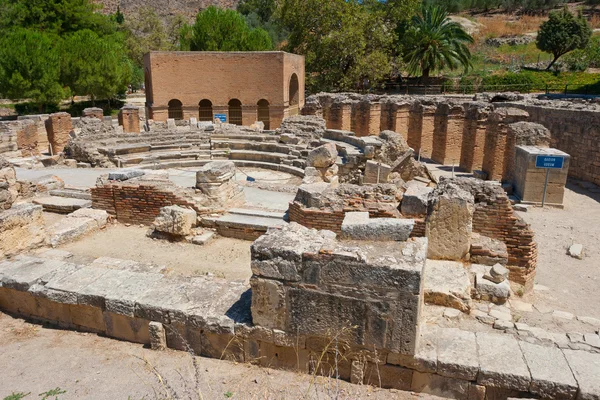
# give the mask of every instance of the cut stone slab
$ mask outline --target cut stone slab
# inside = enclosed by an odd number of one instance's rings
[[[471,283],[467,272],[462,263],[450,261],[432,260],[427,259],[423,273],[424,277],[424,299],[426,303],[431,304],[454,308],[464,312],[469,312],[471,305]]]
[[[197,224],[197,215],[196,211],[175,205],[171,206],[166,206],[161,208],[159,214],[153,222],[153,226],[156,231],[178,236],[189,236],[192,232],[192,228]]]
[[[511,335],[502,334],[502,335],[483,333],[476,333],[477,342],[480,367],[480,371],[478,375],[477,382],[482,385],[506,389],[525,391],[529,389],[531,378],[528,368],[524,360],[519,344],[518,340]]]
[[[593,347],[600,348],[600,337],[598,334],[594,333],[587,333],[585,334],[584,335],[584,339],[585,343]]]
[[[45,286],[46,290],[46,296],[51,300],[62,303],[69,304],[77,304],[77,298],[78,294],[84,288],[102,277],[109,270],[85,266],[72,273],[65,275],[59,274],[48,281]]]
[[[54,225],[49,228],[49,240],[52,247],[56,247],[60,245],[74,241],[83,236],[98,229],[98,224],[96,220],[92,218],[82,217],[77,218],[67,218],[54,224]]]
[[[577,396],[577,400],[596,400],[600,399],[600,354],[576,350],[569,350],[565,349],[563,352],[579,386],[579,391]]]
[[[568,252],[568,253],[571,257],[579,259],[583,259],[583,245],[581,244],[574,244],[569,247]]]
[[[597,328],[600,328],[600,320],[595,318],[589,317],[583,317],[579,316],[576,318],[580,321],[593,326]]]
[[[464,331],[454,328],[440,329],[438,339],[438,374],[444,376],[466,380],[475,380],[479,370],[479,362],[477,354],[477,345],[475,333]]]
[[[404,193],[401,204],[401,214],[408,216],[425,215],[427,212],[428,203],[430,194],[433,190],[433,188],[414,185],[408,187],[407,191]]]
[[[529,369],[532,378],[530,391],[535,394],[546,399],[574,399],[578,386],[565,357],[560,349],[554,347],[542,346],[525,342],[519,343]]]
[[[67,216],[69,218],[90,218],[95,220],[98,228],[102,228],[107,225],[108,217],[108,213],[104,210],[100,210],[88,208],[82,208],[72,213]]]
[[[213,231],[207,231],[199,235],[195,236],[191,239],[192,244],[199,245],[204,245],[211,241],[215,234]]]
[[[554,318],[558,318],[562,319],[571,320],[575,317],[574,316],[572,313],[561,311],[556,310],[554,311],[553,311],[552,315]]]
[[[533,306],[531,303],[527,303],[519,300],[514,299],[510,301],[511,308],[517,311],[524,312],[533,312]]]
[[[511,322],[512,322],[512,315],[509,313],[494,309],[492,309],[489,313],[490,316],[502,321]]]
[[[88,200],[69,198],[53,196],[47,196],[43,197],[33,198],[33,203],[39,205],[43,207],[44,211],[58,213],[67,214],[77,210],[81,208],[88,208],[92,206],[92,202]]]
[[[460,317],[461,313],[462,312],[458,310],[453,308],[446,308],[443,313],[443,315],[445,318],[452,319],[457,319]]]
[[[484,279],[486,279],[490,281],[498,284],[504,282],[508,277],[509,272],[507,268],[502,265],[498,263],[498,264],[493,265],[489,272],[489,274],[484,275]]]
[[[131,169],[133,170],[125,170],[113,172],[109,173],[108,179],[111,180],[124,181],[137,177],[145,175],[145,172],[141,170],[137,170]]]
[[[414,226],[414,220],[410,219],[386,218],[377,218],[369,219],[369,212],[350,212],[346,214],[341,228],[342,232],[342,237],[346,239],[357,240],[390,241],[405,241],[409,238]]]
[[[501,330],[506,330],[513,329],[515,326],[513,322],[498,319],[494,322],[493,327],[494,329]]]
[[[475,282],[476,290],[479,296],[483,299],[495,302],[499,302],[504,303],[510,296],[510,283],[506,280],[500,283],[494,283],[489,280],[484,278],[484,274],[478,273],[476,275]]]

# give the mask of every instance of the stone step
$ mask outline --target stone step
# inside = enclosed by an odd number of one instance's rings
[[[245,229],[245,228],[262,230],[266,231],[269,227],[282,227],[288,223],[281,218],[277,218],[266,216],[249,215],[239,214],[227,214],[217,219],[216,221],[217,227],[223,226],[240,228]]]
[[[230,159],[235,160],[243,160],[265,162],[277,164],[280,164],[283,160],[297,158],[292,156],[284,154],[267,152],[258,151],[242,150],[231,150],[229,156]]]
[[[228,213],[231,214],[251,216],[271,218],[280,219],[284,219],[286,214],[285,212],[275,212],[259,210],[240,208],[233,208],[228,210]]]
[[[68,189],[66,188],[64,189],[49,190],[49,194],[52,196],[60,197],[77,199],[86,200],[92,200],[91,193],[83,190],[73,189]]]
[[[67,214],[77,210],[81,208],[90,208],[92,205],[92,201],[90,200],[71,198],[55,196],[46,196],[42,197],[38,197],[33,199],[33,203],[43,206],[44,211],[63,214]]]

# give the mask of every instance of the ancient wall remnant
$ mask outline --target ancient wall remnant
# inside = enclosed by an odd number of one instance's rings
[[[303,336],[325,339],[337,334],[355,348],[375,349],[379,353],[414,354],[419,336],[419,318],[422,302],[422,271],[425,264],[427,241],[422,238],[399,242],[390,241],[370,242],[368,246],[363,246],[360,241],[337,241],[333,232],[309,230],[296,223],[280,230],[272,230],[253,243],[252,250],[252,315],[254,324],[267,328],[293,332]],[[390,258],[395,260],[393,269],[389,264]]]
[[[15,170],[12,166],[4,157],[0,156],[0,211],[10,208],[17,198],[19,194],[17,183]]]
[[[123,128],[123,133],[140,133],[140,127],[139,108],[135,106],[131,105],[126,105],[120,109],[118,116],[118,122]]]
[[[96,107],[88,107],[90,108],[85,108],[82,113],[82,118],[96,118],[100,120],[103,120],[103,109]]]
[[[205,196],[214,204],[222,208],[230,208],[242,205],[245,200],[244,194],[241,186],[236,183],[234,179],[235,173],[235,164],[231,161],[213,161],[205,165],[198,170],[196,174],[196,188],[200,189]]]
[[[65,112],[58,112],[50,115],[48,119],[45,122],[51,154],[56,154],[61,153],[68,144],[69,140],[69,135],[72,130],[72,120],[71,115]]]
[[[6,211],[0,211],[0,259],[6,256],[15,255],[23,251],[41,246],[47,241],[44,225],[43,211],[42,206],[27,203],[16,205]]]
[[[23,119],[24,120],[0,122],[0,154],[10,152],[19,151],[19,154],[23,156],[39,155],[39,143],[38,128],[33,120]]]

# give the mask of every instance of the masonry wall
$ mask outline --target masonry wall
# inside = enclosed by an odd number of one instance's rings
[[[45,122],[49,142],[52,154],[62,153],[69,140],[69,135],[72,129],[72,120],[71,115],[65,112],[58,112],[50,115],[48,119]]]
[[[162,189],[155,186],[142,184],[131,184],[110,183],[91,188],[92,202],[92,207],[106,211],[120,222],[125,223],[151,225],[159,213],[161,208],[165,206],[176,205],[193,208],[199,213],[203,213],[207,211],[199,208],[194,203],[173,191],[166,189]]]
[[[38,128],[36,124],[33,120],[22,120],[18,121],[14,121],[0,122],[0,154],[7,152],[20,150],[20,151],[23,156],[40,155],[38,140]]]
[[[269,101],[270,129],[278,128],[282,120],[287,116],[297,114],[304,104],[304,57],[282,52],[151,52],[145,56],[146,83],[147,87],[146,99],[151,118],[164,122],[168,117],[168,102],[176,98],[183,104],[183,119],[199,118],[199,102],[204,99],[211,100],[213,108],[213,114],[220,113],[228,115],[228,104],[231,99],[238,99],[242,104],[243,125],[253,124],[257,119],[257,102],[262,99]],[[291,77],[295,74],[298,79],[298,105],[290,107],[289,91]]]

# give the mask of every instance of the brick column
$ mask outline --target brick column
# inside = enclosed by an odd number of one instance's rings
[[[423,107],[420,103],[416,103],[410,108],[409,113],[407,135],[407,142],[409,146],[415,150],[415,154],[418,154],[419,150],[421,146],[421,141],[423,118]]]
[[[182,108],[183,114],[183,118],[181,119],[188,120],[193,117],[194,118],[198,118],[199,116],[199,110],[198,105],[194,105],[196,106],[183,106]]]
[[[332,106],[324,110],[324,115],[326,123],[326,127],[329,129],[342,129],[343,117],[343,112],[342,103],[336,102],[330,105]]]
[[[269,112],[270,118],[270,129],[272,130],[276,129],[280,127],[282,122],[286,115],[286,111],[285,107],[281,106],[270,106]]]
[[[481,108],[477,103],[468,107],[465,113],[465,117],[461,150],[460,159],[460,167],[468,172],[481,168],[483,157],[483,148],[485,139],[486,123],[488,113],[486,109]]]
[[[448,104],[442,103],[438,105],[438,106],[434,115],[434,127],[432,145],[432,149],[431,160],[444,165],[447,142],[448,117],[450,108]]]
[[[345,102],[341,102],[341,121],[340,128],[341,130],[350,131],[352,130],[352,103]]]
[[[381,104],[380,131],[389,130],[395,131],[395,117],[397,105],[391,102],[387,101]]]
[[[371,103],[369,110],[369,118],[368,135],[373,135],[378,136],[381,131],[381,103]]]
[[[361,101],[353,104],[352,111],[352,119],[353,123],[352,130],[356,135],[357,137],[369,135],[370,115],[370,102],[366,101]]]
[[[123,128],[123,133],[140,133],[139,114],[139,108],[132,105],[126,105],[122,107],[118,115],[118,122]]]
[[[103,111],[101,108],[95,107],[91,107],[89,108],[85,108],[82,113],[82,118],[96,118],[102,120],[103,120]]]
[[[506,126],[503,122],[502,116],[495,112],[491,112],[489,117],[487,127],[485,134],[484,151],[482,169],[487,175],[487,179],[497,181],[501,180],[504,167],[504,153],[506,148],[507,130]]]
[[[72,129],[72,120],[71,115],[65,112],[61,112],[57,113],[51,114],[45,122],[51,154],[57,154],[62,152],[68,143],[70,133]]]
[[[399,105],[398,106],[395,114],[394,131],[403,135],[405,139],[408,139],[409,116],[409,112],[412,105],[408,103],[404,103]]]
[[[437,162],[446,165],[458,164],[460,159],[460,155],[464,125],[464,117],[463,108],[459,106],[452,106],[445,104],[441,104],[438,108],[436,113],[435,126],[433,141],[433,146],[432,159]]]
[[[422,158],[430,158],[432,154],[433,148],[433,138],[435,127],[435,119],[436,107],[428,106],[423,109],[421,141],[421,146],[420,146]]]
[[[257,115],[258,106],[256,105],[242,105],[242,125],[245,126],[249,126],[255,123],[258,119],[258,113]]]

